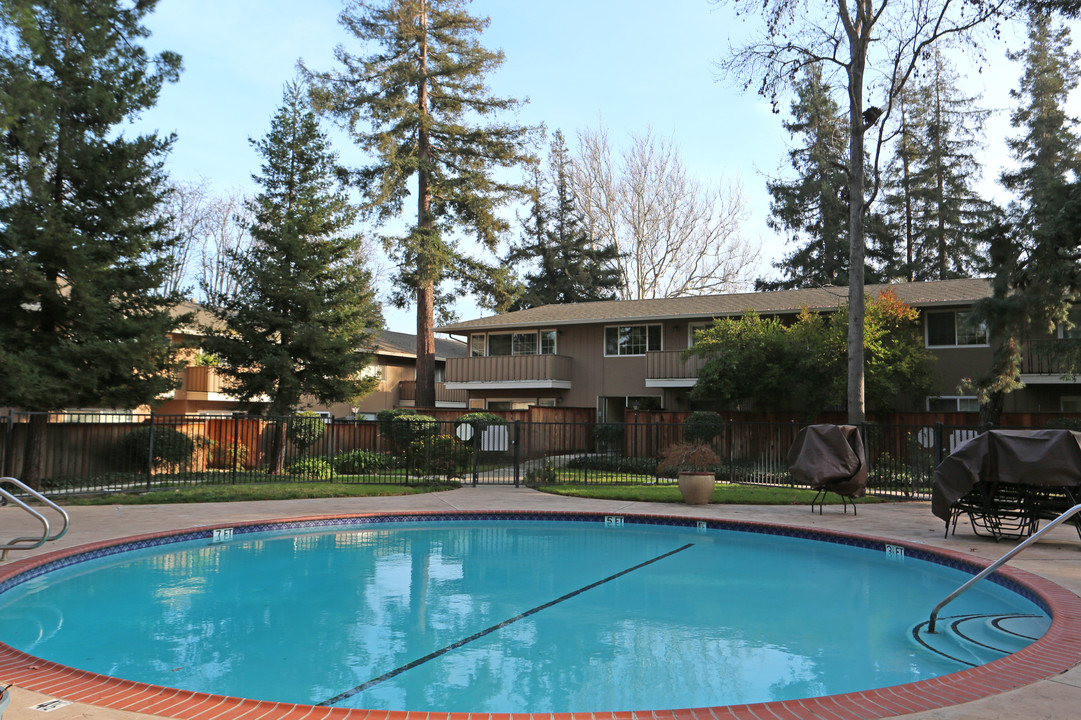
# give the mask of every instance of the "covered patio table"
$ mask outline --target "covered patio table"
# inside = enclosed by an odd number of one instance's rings
[[[957,518],[966,513],[976,534],[987,533],[996,539],[1007,537],[1018,538],[1030,535],[1037,530],[1041,519],[1052,519],[1074,505],[1081,492],[1081,433],[1068,430],[1043,429],[1039,430],[989,430],[963,443],[935,469],[932,484],[932,513],[946,522],[946,534],[956,530]],[[1080,538],[1081,524],[1075,522]]]

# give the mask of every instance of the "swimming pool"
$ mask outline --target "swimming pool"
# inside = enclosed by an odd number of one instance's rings
[[[435,528],[416,525],[417,516],[371,516],[235,526],[231,540],[213,544],[208,529],[143,540],[132,546],[109,547],[65,557],[0,580],[1,602],[9,609],[16,595],[38,599],[42,608],[56,608],[52,591],[71,584],[77,596],[115,607],[156,607],[157,625],[149,632],[166,643],[129,659],[120,652],[133,638],[99,641],[93,658],[83,649],[49,645],[58,619],[39,609],[30,652],[69,665],[132,678],[132,668],[153,666],[160,675],[133,678],[149,683],[289,703],[320,703],[391,710],[555,713],[777,702],[812,695],[867,692],[867,688],[927,682],[926,678],[962,667],[936,659],[913,674],[892,675],[894,667],[853,686],[820,679],[818,668],[895,665],[906,673],[920,649],[906,634],[942,596],[961,583],[967,562],[910,547],[902,560],[897,548],[876,540],[772,526],[669,518],[558,513],[547,515],[486,514],[426,516]],[[310,563],[296,576],[297,556],[250,575],[241,549],[284,544],[306,558],[347,557],[356,575]],[[150,563],[168,579],[142,594],[114,578],[96,591],[78,583],[105,573],[127,574],[135,561]],[[1047,605],[1035,591],[1009,580],[992,594],[1007,598],[1006,614],[1021,615]],[[234,681],[239,666],[253,663],[277,691],[234,685],[211,687],[189,684],[215,675]],[[326,598],[345,594],[375,618],[353,623],[329,617]],[[215,611],[180,617],[200,597],[226,598],[238,612],[224,623]],[[717,687],[739,679],[785,688],[788,694],[763,696],[745,687],[735,696],[717,695]],[[530,683],[579,689],[548,705],[535,703],[523,694]],[[395,604],[406,608],[404,625],[425,628],[426,633],[384,632]],[[295,637],[270,615],[297,620],[310,614],[321,621]],[[235,629],[256,660],[243,660],[225,648],[225,636]],[[103,623],[65,610],[65,633],[84,623],[103,635]],[[644,686],[676,686],[676,697],[657,700],[634,693]],[[704,660],[687,685],[676,668],[686,655]],[[903,618],[882,604],[882,595],[895,595],[914,608]],[[900,656],[883,662],[883,641],[908,641]],[[491,696],[448,696],[454,686],[495,689]],[[294,653],[316,632],[317,658],[302,660]],[[281,595],[294,598],[294,605],[269,610],[264,600]],[[196,628],[196,641],[186,641],[165,622]],[[361,687],[416,660],[425,660],[375,686]],[[871,573],[902,579],[877,590]],[[579,674],[582,667],[594,669],[602,680],[590,683]],[[469,638],[524,613],[528,616],[476,638]],[[401,684],[408,675],[420,676],[419,691]],[[973,614],[983,606],[950,608],[950,614]],[[614,686],[617,696],[601,697],[595,686]],[[196,658],[198,646],[211,649],[209,661]],[[511,536],[494,522],[513,519]],[[808,586],[826,589],[821,599],[812,598]],[[554,655],[538,647],[554,637]],[[132,637],[147,634],[147,626],[135,624]],[[924,580],[941,575],[945,590]],[[398,576],[423,577],[425,582],[402,582]],[[586,560],[566,560],[587,547]],[[738,572],[747,565],[757,570],[746,578]],[[809,634],[825,627],[827,640]],[[628,606],[622,615],[611,611],[622,603]],[[612,673],[632,670],[626,681]],[[225,579],[241,581],[227,591]],[[824,565],[808,565],[818,555]]]

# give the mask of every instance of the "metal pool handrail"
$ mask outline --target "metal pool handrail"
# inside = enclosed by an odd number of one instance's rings
[[[59,506],[38,492],[16,478],[10,477],[0,477],[0,483],[9,483],[13,484],[31,497],[57,511],[63,519],[63,527],[57,534],[51,535],[49,522],[44,516],[7,490],[0,486],[0,498],[13,503],[38,519],[43,525],[42,537],[32,536],[17,537],[8,542],[0,544],[0,562],[6,560],[9,550],[16,549],[28,550],[37,548],[49,541],[57,540],[67,532],[70,521],[68,514]]]
[[[1068,520],[1081,511],[1081,504],[1077,504],[1063,513],[1053,521],[1012,549],[995,562],[973,577],[952,593],[937,604],[931,613],[928,628],[929,633],[934,634],[938,615],[943,608],[977,583],[989,575],[1052,529]]]

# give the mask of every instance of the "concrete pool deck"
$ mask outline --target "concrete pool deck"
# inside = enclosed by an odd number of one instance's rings
[[[821,516],[805,506],[694,506],[566,498],[509,486],[479,486],[429,494],[375,498],[275,501],[188,505],[71,507],[71,528],[64,538],[36,551],[12,553],[15,559],[94,542],[163,531],[218,524],[316,515],[408,511],[568,511],[685,516],[756,522],[862,534],[949,550],[995,560],[1014,545],[975,536],[964,519],[959,523],[956,535],[944,540],[942,522],[931,515],[929,502],[862,505],[858,517],[838,506],[827,507]],[[897,717],[913,720],[986,720],[1023,718],[1031,720],[1072,716],[1081,705],[1081,664],[1051,678],[970,702]],[[1058,528],[1008,564],[1050,580],[1077,595],[1081,595],[1081,542],[1072,526]],[[140,720],[169,717],[136,713],[76,703],[50,711],[47,716],[32,707],[54,698],[14,686],[10,706],[3,714],[4,720]],[[0,526],[5,536],[38,531],[28,516],[14,507],[0,507]],[[835,718],[858,717],[850,714],[796,714],[792,717]],[[9,682],[0,672],[0,686]],[[271,720],[273,713],[261,716]]]

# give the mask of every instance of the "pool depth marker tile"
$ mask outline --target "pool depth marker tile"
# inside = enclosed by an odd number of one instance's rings
[[[318,704],[318,706],[331,706],[394,677],[510,625],[543,610],[563,602],[592,589],[671,556],[693,547],[694,543],[689,543],[676,549],[660,555],[568,593],[556,599],[533,608],[460,640],[339,694]]]

